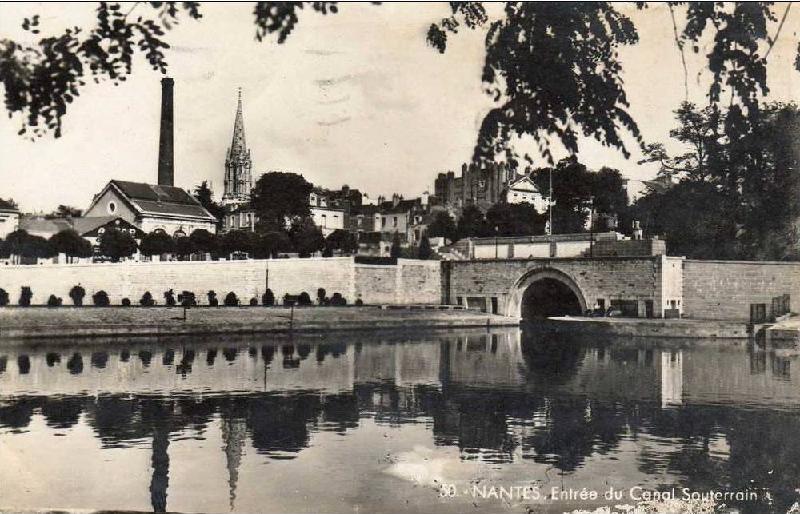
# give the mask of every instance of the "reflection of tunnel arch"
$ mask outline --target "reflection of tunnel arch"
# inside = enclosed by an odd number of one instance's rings
[[[537,319],[559,315],[579,315],[587,309],[585,297],[580,289],[573,279],[563,272],[549,268],[530,271],[517,281],[510,294],[507,309],[507,315],[521,318],[525,320]]]

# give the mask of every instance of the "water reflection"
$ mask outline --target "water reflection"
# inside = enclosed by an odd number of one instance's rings
[[[124,466],[145,448],[149,453],[147,485],[131,478],[131,487],[149,492],[149,506],[134,497],[124,501],[109,493],[108,504],[59,503],[63,498],[48,496],[47,488],[69,479],[53,467],[36,476],[46,490],[28,494],[17,468],[0,469],[0,483],[10,484],[0,507],[36,508],[45,506],[167,510],[249,510],[270,500],[271,511],[298,510],[287,497],[276,498],[260,484],[268,468],[251,467],[271,463],[290,479],[325,484],[357,496],[365,493],[352,489],[355,475],[372,484],[386,480],[385,448],[394,447],[399,455],[413,454],[426,436],[445,455],[453,448],[462,464],[447,464],[455,470],[478,463],[499,476],[544,473],[550,468],[580,484],[606,479],[595,470],[608,461],[623,479],[653,485],[687,485],[695,489],[766,488],[774,494],[775,504],[742,504],[744,512],[784,511],[796,500],[795,486],[800,473],[800,445],[793,436],[800,428],[795,410],[800,403],[800,380],[789,372],[797,356],[777,356],[730,344],[601,341],[511,330],[420,336],[411,339],[354,335],[346,340],[259,342],[255,339],[199,344],[175,341],[131,345],[117,349],[80,347],[0,351],[0,437],[20,468],[37,465],[23,450],[30,440],[54,453],[53,459],[82,459],[69,442],[88,430],[104,452]],[[191,467],[194,480],[224,481],[225,506],[191,502],[202,493],[176,478],[195,459],[210,464]],[[323,510],[350,512],[357,501],[343,493]],[[344,459],[335,457],[338,446],[351,439],[361,441]],[[372,497],[372,510],[391,509],[382,497]],[[48,440],[54,435],[62,436],[55,447]],[[341,466],[340,473],[330,473],[329,466]],[[441,507],[433,495],[427,505]],[[501,509],[495,504],[482,506],[483,510]],[[306,453],[313,454],[313,461],[300,459]]]

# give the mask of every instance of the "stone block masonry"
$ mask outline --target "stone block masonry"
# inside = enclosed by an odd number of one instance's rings
[[[769,311],[772,298],[784,294],[791,294],[792,311],[797,312],[800,305],[800,263],[796,262],[713,261],[685,260],[683,268],[683,280],[684,314],[688,317],[700,319],[737,320],[749,320],[750,304],[759,303],[766,304]]]
[[[185,290],[194,292],[199,304],[207,304],[207,291],[214,290],[221,305],[227,292],[234,292],[242,304],[247,304],[253,296],[259,300],[269,286],[279,303],[286,293],[294,295],[305,292],[315,299],[318,288],[324,288],[329,297],[336,292],[341,293],[351,305],[359,297],[366,304],[393,303],[441,303],[440,266],[437,261],[400,260],[396,266],[370,266],[355,264],[352,257],[323,258],[226,261],[207,261],[44,265],[40,266],[5,266],[0,269],[0,288],[8,292],[12,306],[18,303],[21,287],[28,286],[33,291],[32,305],[45,305],[51,294],[61,297],[65,305],[72,305],[68,291],[78,283],[87,291],[83,304],[92,305],[91,295],[102,289],[108,294],[112,305],[119,305],[123,298],[128,298],[135,306],[146,291],[150,292],[158,304],[164,305],[164,292],[172,288],[176,295]]]
[[[495,301],[499,313],[518,317],[519,282],[523,277],[540,272],[558,272],[576,285],[588,308],[602,299],[607,307],[614,300],[626,300],[639,302],[640,316],[645,316],[645,302],[652,302],[654,313],[658,318],[662,308],[662,256],[650,257],[631,257],[530,259],[453,261],[448,264],[449,275],[445,279],[447,286],[445,296],[448,303],[469,304],[479,299],[488,307]]]

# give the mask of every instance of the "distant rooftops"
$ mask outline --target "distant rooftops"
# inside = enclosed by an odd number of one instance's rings
[[[19,212],[17,208],[14,205],[7,201],[0,198],[0,211],[7,212]]]

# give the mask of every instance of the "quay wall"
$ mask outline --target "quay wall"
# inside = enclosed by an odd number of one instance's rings
[[[258,300],[269,286],[279,303],[285,294],[297,295],[305,290],[314,300],[318,288],[324,288],[329,297],[339,291],[351,305],[358,297],[366,304],[394,303],[399,304],[424,303],[441,303],[440,266],[438,261],[417,261],[400,259],[395,266],[373,266],[356,264],[352,257],[219,261],[140,262],[2,266],[0,270],[0,287],[9,293],[11,306],[18,303],[21,287],[32,287],[32,305],[45,305],[51,293],[62,298],[64,305],[72,305],[68,291],[78,283],[86,290],[85,305],[92,305],[91,295],[100,290],[107,291],[112,305],[118,305],[127,297],[135,306],[146,291],[150,292],[158,304],[164,305],[164,292],[172,288],[176,295],[185,290],[194,292],[199,304],[208,304],[206,292],[214,290],[221,305],[227,292],[234,292],[244,306],[255,296]]]
[[[640,316],[644,316],[644,301],[652,301],[655,312],[660,312],[665,294],[662,285],[662,256],[635,258],[628,257],[531,259],[452,261],[447,263],[445,274],[445,297],[448,303],[470,305],[479,300],[489,306],[496,300],[499,313],[511,316],[519,316],[519,303],[521,299],[520,280],[524,277],[534,277],[539,272],[557,272],[573,283],[580,291],[587,306],[591,306],[601,298],[608,307],[612,300],[630,300],[639,302]]]
[[[792,311],[797,312],[800,305],[800,262],[722,261],[687,260],[683,264],[683,312],[686,317],[701,319],[740,320],[748,320],[750,315],[750,304],[759,303],[766,304],[769,312],[772,298],[784,294],[790,294],[792,298]]]

